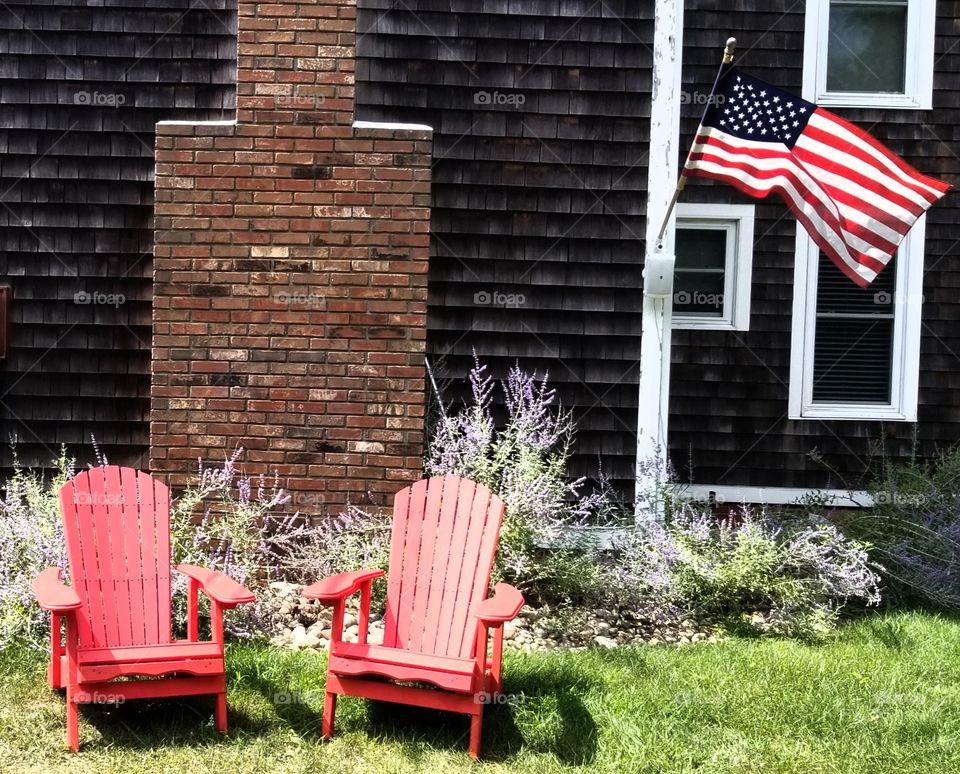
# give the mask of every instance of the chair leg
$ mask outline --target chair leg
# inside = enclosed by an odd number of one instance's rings
[[[471,716],[471,724],[469,748],[469,753],[472,759],[476,760],[479,758],[481,739],[481,735],[483,714],[483,707],[481,704],[476,713]]]
[[[74,699],[75,687],[68,685],[66,699],[66,719],[67,745],[70,751],[75,752],[79,752],[79,729],[78,706]]]
[[[328,691],[325,694],[325,699],[322,726],[322,737],[329,738],[333,735],[334,729],[337,700],[338,694]]]
[[[216,728],[219,733],[223,734],[227,734],[227,707],[226,692],[216,694],[215,721]]]

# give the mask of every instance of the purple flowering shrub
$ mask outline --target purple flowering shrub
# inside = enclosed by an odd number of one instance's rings
[[[335,573],[362,568],[387,568],[391,520],[388,514],[371,513],[349,504],[344,512],[314,521],[297,513],[277,514],[274,510],[292,500],[279,486],[277,477],[268,485],[261,476],[256,482],[238,473],[237,464],[243,449],[239,449],[219,467],[208,467],[199,462],[197,481],[183,492],[171,507],[172,550],[175,562],[187,562],[219,570],[258,593],[258,602],[237,610],[226,625],[234,636],[254,636],[267,633],[266,615],[270,605],[268,586],[274,580],[306,584]],[[177,577],[174,588],[175,606],[185,610],[186,578]],[[374,605],[381,605],[384,584],[374,584]]]
[[[274,530],[270,537],[271,565],[276,576],[290,582],[306,584],[334,574],[361,569],[388,569],[392,519],[389,513],[365,510],[349,503],[344,512],[321,519],[313,523],[296,514],[273,523]],[[386,583],[377,582],[372,585],[372,610],[382,612],[385,605]]]
[[[699,618],[732,628],[753,627],[761,623],[766,630],[790,636],[817,636],[832,628],[843,605],[854,600],[873,606],[879,602],[879,578],[873,569],[865,545],[845,537],[834,524],[809,517],[780,522],[770,513],[746,509],[719,520],[708,511],[687,503],[676,505],[665,521],[650,519],[618,538],[614,562],[607,564],[608,587],[618,591],[621,605],[652,599],[666,606],[681,609]]]
[[[869,543],[876,561],[881,565],[885,586],[891,596],[905,602],[919,602],[953,610],[960,609],[960,448],[942,452],[931,461],[914,461],[905,465],[884,464],[876,481],[868,490],[874,501],[873,507],[842,514],[839,518],[844,529]]]
[[[278,475],[268,484],[262,475],[255,480],[241,474],[237,466],[244,449],[238,447],[219,467],[205,465],[198,459],[197,479],[171,502],[171,552],[173,564],[190,563],[220,571],[256,592],[273,579],[272,548],[277,533],[273,511],[292,499],[279,486]],[[254,636],[259,632],[262,615],[259,602],[241,607],[225,619],[225,627],[236,636]],[[188,578],[175,572],[172,579],[174,625],[184,626]],[[208,602],[201,596],[201,611],[205,610]]]
[[[566,543],[569,528],[584,524],[597,504],[580,494],[584,480],[569,481],[565,473],[575,427],[570,413],[556,406],[556,396],[545,377],[541,380],[514,367],[500,386],[508,419],[498,428],[490,411],[496,384],[477,360],[469,376],[473,401],[455,412],[442,406],[427,448],[424,473],[428,476],[455,474],[471,478],[490,488],[504,500],[506,509],[495,567],[495,577],[512,583],[531,595],[547,601],[581,599],[594,594],[598,577],[596,565],[588,553]]]
[[[40,649],[48,646],[49,616],[36,604],[31,588],[32,582],[39,571],[50,566],[67,570],[66,549],[59,511],[58,488],[74,475],[74,464],[63,450],[56,462],[52,481],[45,479],[40,473],[24,470],[15,463],[13,476],[7,481],[4,495],[0,502],[0,650],[15,642],[22,642]]]
[[[262,478],[255,481],[238,473],[237,462],[243,450],[239,449],[219,467],[199,465],[197,480],[171,502],[171,550],[173,563],[187,562],[219,570],[257,592],[288,568],[281,560],[290,540],[324,534],[323,529],[276,516],[272,511],[290,501],[275,479],[269,484]],[[30,585],[39,572],[49,566],[61,567],[69,583],[69,571],[58,499],[59,488],[75,474],[75,462],[62,450],[51,477],[15,466],[0,503],[0,649],[16,642],[42,649],[47,647],[50,617],[36,604]],[[247,635],[259,630],[260,607],[247,606],[229,614],[224,625],[235,635]],[[187,578],[177,573],[172,574],[174,625],[184,627]],[[97,463],[104,466],[108,462],[94,444]]]

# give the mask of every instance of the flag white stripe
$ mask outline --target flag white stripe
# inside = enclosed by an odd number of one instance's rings
[[[910,220],[901,232],[894,230],[872,218],[869,214],[834,199],[821,186],[818,180],[793,158],[786,146],[779,143],[745,141],[709,127],[704,127],[700,133],[713,137],[737,148],[747,146],[744,153],[733,152],[717,147],[695,142],[693,152],[707,152],[728,160],[734,166],[746,163],[762,169],[775,171],[788,164],[811,193],[842,222],[845,218],[891,244],[898,245],[916,218],[899,208]],[[889,260],[890,254],[887,250],[843,229],[843,233],[851,240],[851,247],[883,262]],[[746,152],[752,146],[765,153],[782,149],[783,156],[765,159],[757,158]],[[887,211],[896,206],[884,200],[869,203],[878,208]],[[839,177],[834,184],[847,182]],[[838,177],[831,173],[832,178]]]
[[[825,226],[841,237],[849,247],[884,264],[891,259],[891,255],[886,249],[866,240],[844,228],[844,218],[839,203],[830,198],[816,182],[791,160],[783,159],[791,163],[791,171],[795,173],[804,189],[820,202],[821,207],[833,215],[838,224],[835,226],[825,220],[822,213],[818,213],[817,218],[824,221]],[[787,185],[797,194],[797,187],[784,175],[768,179],[755,177],[738,164],[732,171],[727,160],[736,157],[713,146],[702,146],[706,155],[724,159],[723,163],[713,162],[713,168],[706,167],[705,160],[694,162],[699,169],[718,171],[728,177],[740,180],[753,188],[769,192],[778,184]],[[777,159],[758,159],[751,156],[743,156],[743,162],[760,169],[768,169],[774,172],[784,169],[786,165]],[[884,240],[898,246],[904,235],[894,233],[891,239]],[[860,220],[868,217],[862,213],[853,211]]]
[[[864,176],[872,179],[889,191],[922,207],[926,207],[929,203],[925,198],[899,181],[888,178],[877,180],[877,169],[856,157],[846,154],[827,144],[815,139],[802,135],[794,147],[799,147],[829,162],[829,168],[821,164],[816,165],[830,174],[830,168],[837,169],[851,169]],[[847,182],[842,188],[847,189],[852,183]],[[910,224],[917,218],[910,214]]]
[[[897,165],[870,143],[866,143],[843,124],[836,121],[830,115],[818,110],[812,114],[809,124],[847,142],[876,159],[890,174],[902,181],[909,182],[930,193],[935,200],[940,198],[943,194],[920,180],[906,173]]]
[[[691,163],[694,168],[740,181],[755,189],[769,191],[778,186],[791,200],[798,209],[806,215],[808,221],[819,234],[831,245],[838,256],[848,268],[865,278],[871,279],[876,273],[862,265],[850,252],[848,243],[841,234],[826,222],[822,215],[813,204],[804,199],[802,195],[787,176],[780,175],[767,179],[756,178],[741,169],[732,170],[726,162],[715,162],[703,159]],[[874,256],[884,264],[889,260],[889,256]]]
[[[740,164],[747,163],[756,168],[773,171],[784,170],[788,163],[804,189],[818,200],[823,208],[833,214],[839,225],[835,227],[825,221],[827,227],[842,238],[849,247],[884,264],[891,258],[891,252],[849,231],[844,225],[849,220],[861,225],[863,221],[874,222],[866,214],[840,204],[826,194],[813,178],[791,159],[759,159],[745,154],[731,167],[730,162],[738,160],[738,156],[712,145],[695,144],[695,152],[702,152],[711,157],[721,159],[724,163],[712,162],[714,166],[710,169],[704,164],[705,160],[693,162],[696,167],[711,171],[721,170],[728,177],[741,180],[752,187],[769,192],[778,184],[788,184],[796,194],[797,188],[785,177],[778,176],[769,180],[755,177]],[[903,236],[894,232],[888,242],[897,245],[902,241]],[[854,217],[845,217],[845,209]],[[823,220],[822,214],[818,214],[816,218]]]
[[[845,190],[869,205],[884,211],[902,223],[902,231],[897,231],[871,217],[863,211],[841,201],[834,200],[842,214],[886,240],[896,244],[917,219],[913,214],[857,185],[839,175],[818,168],[817,179]]]

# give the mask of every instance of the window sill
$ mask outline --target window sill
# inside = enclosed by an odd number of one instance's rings
[[[818,404],[804,407],[798,416],[792,412],[789,415],[789,419],[798,421],[809,420],[869,421],[916,422],[916,415],[909,416],[903,411],[891,406],[881,406],[846,404]]]
[[[920,100],[914,96],[902,94],[867,93],[833,93],[827,92],[817,96],[815,103],[819,106],[827,108],[873,108],[915,110],[928,110],[932,108],[932,95]]]
[[[675,313],[672,319],[672,326],[674,330],[711,330],[728,331],[749,330],[749,326],[740,326],[728,320],[722,319],[718,319],[679,317]]]

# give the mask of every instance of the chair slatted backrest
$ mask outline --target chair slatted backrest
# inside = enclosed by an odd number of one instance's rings
[[[384,644],[426,654],[471,658],[476,646],[474,610],[488,592],[491,572],[504,511],[503,501],[485,487],[471,480],[454,475],[421,480],[397,493],[394,503],[387,595]]]
[[[60,488],[60,501],[68,552],[71,582],[85,606],[78,618],[79,646],[91,648],[169,643],[171,639],[171,617],[169,491],[163,483],[136,469],[106,465],[81,472]]]

